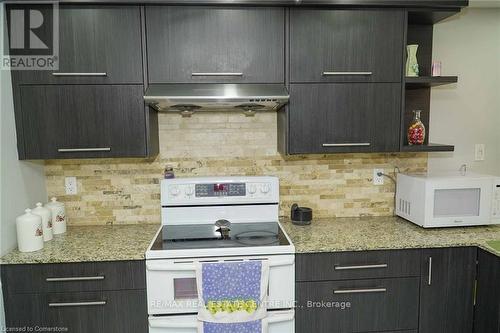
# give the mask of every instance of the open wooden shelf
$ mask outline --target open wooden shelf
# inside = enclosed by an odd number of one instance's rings
[[[441,76],[437,77],[427,76],[422,76],[420,77],[405,77],[405,81],[407,89],[418,88],[431,87],[443,85],[450,84],[458,82],[458,76]]]
[[[406,152],[447,152],[454,151],[454,146],[452,145],[439,144],[431,143],[427,143],[429,144],[419,145],[405,145],[401,147],[401,151]]]
[[[460,12],[460,9],[458,8],[433,9],[431,10],[423,8],[424,9],[410,9],[408,13],[408,24],[426,24],[431,25],[439,22],[443,20]],[[463,1],[463,7],[468,5],[467,1]]]

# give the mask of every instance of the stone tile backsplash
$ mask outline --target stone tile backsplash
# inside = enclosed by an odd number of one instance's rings
[[[280,177],[280,213],[288,216],[290,207],[294,202],[313,208],[315,217],[389,216],[393,214],[394,198],[394,184],[387,178],[383,186],[372,186],[373,168],[383,168],[392,175],[395,165],[403,171],[421,172],[427,169],[427,153],[373,154],[348,154],[316,155],[283,157],[276,152],[276,113],[264,113],[248,118],[239,113],[225,113],[195,114],[190,118],[182,118],[179,114],[163,114],[159,114],[160,154],[155,160],[135,159],[103,159],[57,160],[45,161],[48,196],[56,196],[65,202],[70,225],[101,224],[160,223],[159,182],[166,164],[172,165],[177,177],[224,175],[271,175]],[[65,176],[77,176],[78,195],[64,195],[64,180]]]

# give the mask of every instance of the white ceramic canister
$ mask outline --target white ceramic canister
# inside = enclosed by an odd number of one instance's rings
[[[16,219],[17,236],[18,246],[20,252],[30,252],[37,251],[43,248],[44,243],[43,236],[42,217],[31,212],[31,209],[26,209],[25,214],[18,217]]]
[[[42,202],[41,204],[40,202],[36,204],[36,207],[32,211],[33,214],[39,215],[42,219],[43,235],[44,241],[49,241],[53,238],[52,223],[51,210],[42,206]]]
[[[52,197],[50,202],[45,205],[46,208],[50,209],[52,218],[52,231],[54,235],[61,234],[66,232],[66,220],[65,207],[63,203],[57,201],[56,197]]]

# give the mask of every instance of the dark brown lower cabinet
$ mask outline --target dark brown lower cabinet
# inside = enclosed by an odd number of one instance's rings
[[[474,287],[475,283],[477,250],[475,247],[431,249],[423,250],[422,257],[420,301],[419,333],[472,333],[473,323],[474,301]]]
[[[474,333],[500,333],[500,290],[499,286],[500,280],[500,258],[495,255],[479,249],[478,258],[477,289],[476,294],[476,303],[474,317]]]
[[[298,307],[296,311],[296,333],[304,333],[308,332],[323,333],[364,332],[417,329],[418,325],[418,311],[419,277],[414,277],[404,278],[372,279],[360,280],[308,282],[297,283],[296,290],[296,295],[298,302]]]
[[[112,262],[55,264],[5,265],[1,267],[6,325],[12,332],[17,328],[49,328],[41,331],[53,331],[75,333],[148,333],[144,261],[118,261]]]
[[[484,252],[479,254],[479,270],[476,308],[474,311],[474,288],[476,281],[477,247],[458,247],[433,249],[372,251],[301,254],[297,256],[296,267],[296,296],[297,300],[296,317],[296,333],[359,333],[363,332],[406,333],[472,333],[474,321],[474,333],[500,333],[500,290],[497,285],[500,280],[500,258]]]
[[[122,291],[85,292],[77,293],[29,294],[12,294],[6,296],[6,324],[8,328],[29,327],[43,327],[64,329],[63,331],[74,333],[87,333],[91,332],[100,333],[126,333],[147,332],[147,319],[146,296],[145,290],[127,290]]]

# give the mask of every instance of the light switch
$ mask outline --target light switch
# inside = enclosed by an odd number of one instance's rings
[[[485,144],[476,144],[475,147],[475,161],[484,161],[485,159]]]

